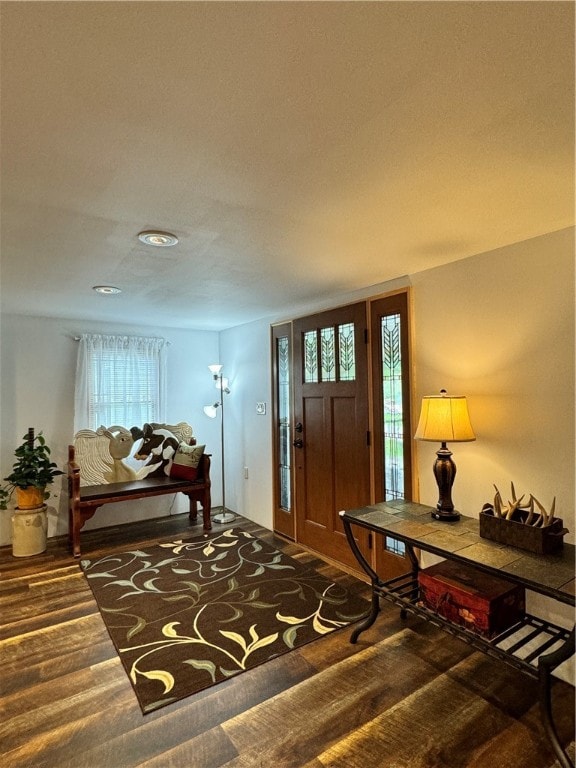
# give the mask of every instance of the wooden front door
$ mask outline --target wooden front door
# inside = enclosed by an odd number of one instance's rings
[[[293,325],[294,415],[293,431],[296,526],[296,540],[328,557],[358,569],[348,544],[338,514],[340,510],[356,508],[370,503],[370,465],[366,317],[366,304],[364,302],[295,320]],[[359,546],[367,548],[367,533],[359,531]]]

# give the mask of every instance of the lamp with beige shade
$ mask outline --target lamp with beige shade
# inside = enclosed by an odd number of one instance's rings
[[[439,491],[439,499],[435,510],[430,514],[436,519],[445,521],[458,520],[461,514],[454,509],[451,492],[456,473],[456,466],[452,458],[452,453],[447,447],[447,442],[463,442],[474,441],[476,438],[472,428],[468,412],[466,397],[448,395],[446,390],[441,390],[439,395],[427,396],[423,397],[419,421],[415,435],[417,440],[440,442],[442,447],[436,453],[437,457],[433,469]]]

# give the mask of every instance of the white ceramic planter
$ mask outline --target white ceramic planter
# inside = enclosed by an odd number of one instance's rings
[[[42,553],[46,550],[47,542],[47,505],[31,509],[15,509],[12,518],[12,553],[14,557],[26,557]]]

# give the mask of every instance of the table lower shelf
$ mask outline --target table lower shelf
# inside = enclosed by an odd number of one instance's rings
[[[489,639],[450,621],[423,605],[421,601],[418,579],[410,573],[384,582],[380,581],[373,583],[373,591],[380,597],[399,606],[403,610],[417,615],[457,637],[486,654],[497,658],[535,678],[539,678],[538,661],[540,656],[551,654],[563,647],[570,638],[571,631],[537,617],[526,614],[521,621],[493,638]],[[361,624],[353,633],[353,642],[367,625]]]

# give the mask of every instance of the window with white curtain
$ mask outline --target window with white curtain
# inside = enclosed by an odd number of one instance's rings
[[[162,338],[95,334],[83,334],[79,339],[75,399],[75,433],[84,428],[95,430],[101,426],[141,426],[147,422],[165,422],[166,360],[167,341]]]

